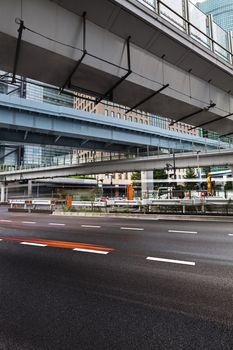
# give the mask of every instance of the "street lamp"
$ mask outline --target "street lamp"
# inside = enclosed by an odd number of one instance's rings
[[[103,179],[99,179],[97,175],[97,180],[98,188],[101,189],[101,199],[103,196]]]
[[[111,197],[112,199],[113,196],[113,190],[112,185],[113,185],[112,181],[113,175],[112,173],[107,174],[109,175],[110,181]]]
[[[196,152],[197,154],[196,153],[197,157],[197,166],[198,180],[198,189],[200,192],[201,188],[201,186],[200,179],[201,178],[200,174],[201,176],[200,171],[199,157],[199,153],[201,152],[200,150]]]

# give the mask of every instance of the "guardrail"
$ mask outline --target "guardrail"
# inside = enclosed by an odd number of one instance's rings
[[[71,210],[77,210],[85,209],[90,210],[95,210],[95,208],[99,208],[99,210],[120,210],[125,208],[128,210],[139,210],[143,212],[173,212],[185,214],[192,209],[197,213],[199,212],[203,214],[209,212],[216,212],[224,214],[233,213],[233,201],[227,199],[212,197],[205,197],[201,198],[188,198],[180,199],[176,198],[172,199],[157,199],[127,200],[111,199],[104,201],[73,201]],[[51,211],[51,212],[58,208],[67,204],[66,200],[58,201],[51,199],[14,199],[7,201],[10,205],[10,210],[22,210],[30,212],[34,210],[46,209]]]
[[[10,208],[13,209],[22,209],[30,211],[31,210],[35,210],[42,207],[46,207],[46,209],[48,209],[52,211],[56,209],[56,201],[52,200],[42,199],[11,199],[7,202],[10,204]]]
[[[201,198],[188,198],[180,199],[176,198],[172,199],[154,199],[132,200],[116,200],[112,199],[104,201],[75,201],[71,204],[74,209],[83,208],[93,208],[91,209],[97,208],[101,209],[105,208],[106,211],[119,210],[125,209],[129,210],[137,210],[141,211],[145,213],[156,212],[173,212],[178,213],[185,214],[191,211],[195,213],[199,213],[203,214],[211,212],[214,212],[218,214],[226,214],[233,213],[233,201],[231,205],[231,200],[221,198],[211,197],[205,197]]]

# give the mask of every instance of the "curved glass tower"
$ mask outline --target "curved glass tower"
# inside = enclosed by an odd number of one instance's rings
[[[206,0],[202,2],[200,2],[197,4],[200,9],[204,12],[208,14],[212,14],[215,22],[225,30],[228,31],[233,31],[233,0]]]

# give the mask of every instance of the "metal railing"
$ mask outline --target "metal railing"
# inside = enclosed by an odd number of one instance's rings
[[[170,157],[172,162],[174,155],[185,154],[189,154],[194,157],[198,157],[199,152],[195,148],[189,152],[174,152],[172,153],[167,150],[163,150],[151,151],[135,153],[122,154],[116,153],[104,153],[99,152],[91,156],[87,157],[83,154],[70,153],[59,156],[48,157],[46,161],[45,158],[42,164],[39,160],[34,159],[34,163],[30,163],[17,165],[17,164],[14,165],[0,164],[0,173],[7,172],[11,172],[23,170],[38,169],[44,169],[52,167],[59,168],[65,167],[82,165],[99,162],[110,161],[127,160],[134,159],[140,157],[145,157],[145,159],[152,156],[156,156],[161,159]],[[221,158],[221,151],[225,152],[226,148],[217,148],[210,150],[204,148],[202,153],[206,153],[210,154],[217,151]]]
[[[159,15],[187,34],[192,38],[197,41],[223,59],[233,65],[233,56],[232,33],[226,31],[214,22],[212,16],[204,13],[190,0],[175,0],[177,1],[169,0],[136,0]]]

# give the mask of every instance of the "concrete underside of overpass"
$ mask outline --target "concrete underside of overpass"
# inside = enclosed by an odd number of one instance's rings
[[[113,161],[93,162],[77,165],[71,165],[55,167],[21,170],[16,170],[0,173],[0,181],[5,182],[24,180],[61,177],[73,175],[89,175],[111,173],[131,172],[138,171],[147,171],[155,169],[162,169],[166,168],[166,163],[173,163],[173,155],[169,155],[145,157]],[[176,169],[182,168],[194,167],[204,167],[220,165],[226,165],[232,168],[233,160],[233,150],[225,150],[217,152],[213,151],[199,154],[199,159],[197,162],[197,154],[190,153],[176,154]]]
[[[83,23],[82,12],[87,11],[86,34],[86,46],[87,54],[80,65],[71,78],[71,85],[75,86],[77,90],[89,91],[99,97],[104,96],[117,81],[127,73],[127,51],[126,38],[131,35],[131,68],[132,72],[109,96],[113,101],[126,106],[132,107],[165,85],[170,84],[167,88],[146,102],[140,105],[140,109],[177,120],[208,106],[212,100],[217,105],[208,111],[204,111],[185,119],[185,122],[195,125],[212,120],[219,116],[223,117],[233,111],[233,85],[232,66],[181,31],[139,3],[135,0],[81,0],[71,1],[25,0],[21,2],[17,0],[2,0],[0,15],[0,69],[13,72],[18,26],[15,22],[15,18],[22,18],[27,29],[23,30],[23,38],[16,73],[62,87],[69,76],[77,62],[82,57],[83,37]],[[207,128],[224,134],[233,131],[232,117],[224,119],[208,125]]]

